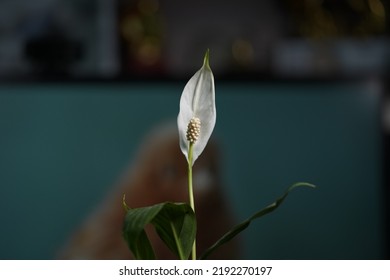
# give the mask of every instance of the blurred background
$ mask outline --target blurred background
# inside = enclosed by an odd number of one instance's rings
[[[131,166],[144,137],[154,127],[166,121],[174,122],[178,113],[180,95],[187,81],[201,66],[205,50],[209,47],[216,84],[217,122],[214,134],[220,148],[222,183],[235,220],[239,221],[272,202],[290,185],[298,181],[307,181],[320,186],[315,190],[296,190],[276,212],[252,224],[242,237],[243,259],[389,259],[389,136],[390,130],[389,67],[389,3],[383,0],[313,0],[309,1],[275,0],[208,1],[108,0],[39,0],[33,1],[1,0],[0,8],[0,259],[53,259],[76,229],[106,196]]]

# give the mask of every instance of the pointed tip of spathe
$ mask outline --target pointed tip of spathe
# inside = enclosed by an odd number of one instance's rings
[[[209,63],[209,51],[210,53],[209,49],[207,49],[205,54],[204,59],[203,66],[205,66],[209,68],[210,68]]]

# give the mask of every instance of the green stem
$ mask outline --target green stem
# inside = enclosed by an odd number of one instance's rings
[[[177,249],[178,249],[178,253],[179,253],[180,260],[185,260],[185,257],[184,257],[181,244],[178,244],[179,237],[178,236],[175,228],[172,222],[169,224],[171,225],[171,229],[173,233]]]
[[[193,143],[190,142],[189,144],[188,161],[188,179],[189,197],[190,205],[194,212],[195,214],[195,208],[193,191],[192,176],[192,170],[193,150]],[[191,257],[192,255],[192,260],[196,260],[196,237],[195,239],[192,248]]]

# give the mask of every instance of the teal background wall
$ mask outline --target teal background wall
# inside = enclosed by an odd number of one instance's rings
[[[243,239],[246,259],[379,259],[384,257],[384,223],[382,189],[382,153],[379,117],[380,94],[371,88],[359,83],[217,83],[217,123],[214,134],[220,142],[223,150],[223,180],[237,220],[243,219],[261,207],[268,205],[290,185],[298,181],[309,181],[319,186],[317,190],[305,189],[296,190],[277,211],[251,225]],[[72,231],[99,202],[128,165],[145,134],[159,122],[176,119],[180,95],[185,83],[173,82],[169,83],[135,83],[113,84],[109,83],[0,85],[0,259],[52,259]]]

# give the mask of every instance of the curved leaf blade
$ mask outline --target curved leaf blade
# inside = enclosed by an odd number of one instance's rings
[[[163,205],[155,205],[154,207],[150,207],[130,209],[129,207],[125,218],[123,230],[123,236],[127,243],[129,248],[133,254],[136,259],[155,260],[155,255],[151,244],[144,229],[146,225],[150,223],[151,221],[157,214],[161,209]]]
[[[261,210],[257,212],[250,217],[245,220],[241,223],[233,227],[230,231],[225,234],[215,243],[204,252],[200,258],[201,259],[205,259],[213,252],[218,248],[232,239],[249,226],[252,221],[263,216],[270,213],[278,208],[292,190],[298,187],[305,187],[316,188],[316,186],[312,184],[303,182],[299,182],[294,184],[287,189],[284,194],[280,197],[274,202]]]
[[[127,212],[124,223],[123,234],[129,248],[136,259],[155,259],[155,255],[152,247],[144,229],[147,224],[152,224],[155,228],[159,236],[172,252],[173,252],[181,259],[188,259],[191,252],[193,241],[194,243],[196,232],[196,220],[195,215],[192,209],[188,204],[182,203],[174,203],[166,202],[147,207],[137,208],[133,209],[127,208]]]

